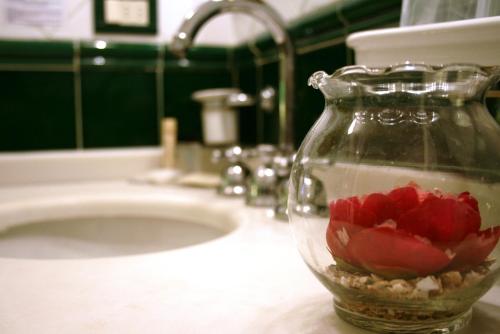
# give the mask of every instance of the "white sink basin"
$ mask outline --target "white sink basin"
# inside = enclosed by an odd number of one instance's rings
[[[237,225],[228,215],[198,204],[187,201],[166,201],[155,198],[143,198],[120,197],[121,196],[94,196],[86,198],[56,199],[40,201],[22,202],[8,210],[0,210],[0,219],[2,230],[0,234],[0,258],[54,259],[112,257],[165,251],[203,243],[223,236],[235,229]]]

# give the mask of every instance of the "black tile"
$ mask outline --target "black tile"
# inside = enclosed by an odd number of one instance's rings
[[[89,148],[157,145],[159,141],[158,136],[158,123],[156,95],[156,80],[155,73],[151,73],[136,71],[113,71],[103,70],[97,71],[90,70],[82,72],[82,103],[84,147]]]
[[[76,147],[73,74],[68,72],[28,72],[0,71],[0,151],[14,151],[60,149],[70,149]]]
[[[258,102],[257,101],[259,93],[257,90],[257,68],[253,63],[247,62],[248,63],[238,65],[238,80],[236,83],[236,87],[240,88],[243,92],[254,96],[256,101],[256,105],[239,108],[239,120],[240,140],[242,145],[247,146],[255,146],[258,142],[258,133],[259,121],[257,112],[258,106],[257,107]]]
[[[262,115],[263,123],[263,142],[277,145],[279,140],[279,114],[278,110],[279,104],[277,98],[275,108],[273,111],[261,111]],[[262,72],[259,90],[265,88],[269,86],[273,87],[278,95],[279,89],[279,64],[276,62],[272,62],[262,66],[261,69]]]
[[[311,127],[321,114],[324,108],[325,102],[324,98],[321,92],[312,88],[307,85],[308,79],[315,71],[324,71],[331,75],[336,70],[347,65],[347,49],[343,43],[339,45],[322,49],[316,51],[301,55],[297,57],[296,90],[297,93],[296,98],[294,127],[295,135],[295,144],[297,148]]]

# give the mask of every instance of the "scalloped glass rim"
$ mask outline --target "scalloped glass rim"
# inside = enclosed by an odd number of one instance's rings
[[[492,81],[500,76],[500,66],[483,66],[471,63],[457,63],[438,65],[430,65],[422,63],[416,63],[406,62],[383,67],[371,67],[363,65],[351,65],[340,68],[330,75],[323,71],[318,71],[311,75],[308,81],[309,86],[313,86],[316,89],[320,87],[325,79],[339,79],[337,80],[347,79],[352,80],[351,75],[356,74],[365,75],[369,78],[378,77],[386,77],[395,73],[417,73],[434,74],[433,77],[441,77],[448,73],[457,72],[468,72]]]
[[[430,65],[422,63],[418,63],[404,62],[406,63],[397,64],[384,67],[371,67],[363,65],[356,65],[346,66],[335,71],[330,77],[334,77],[339,78],[345,75],[356,74],[380,75],[403,72],[415,72],[436,73],[459,72],[475,72],[484,75],[488,77],[496,73],[500,72],[500,67],[494,66],[483,66],[471,63],[456,63],[437,65]]]

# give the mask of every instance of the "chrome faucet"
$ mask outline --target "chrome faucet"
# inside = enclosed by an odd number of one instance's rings
[[[278,48],[280,65],[280,76],[278,93],[279,103],[279,150],[289,152],[293,150],[293,118],[294,96],[294,47],[286,29],[285,23],[277,12],[262,1],[258,0],[211,0],[200,5],[195,11],[188,14],[174,38],[171,45],[171,51],[180,57],[185,57],[186,51],[192,44],[196,34],[205,23],[215,16],[225,13],[238,13],[250,15],[258,20],[268,28]]]

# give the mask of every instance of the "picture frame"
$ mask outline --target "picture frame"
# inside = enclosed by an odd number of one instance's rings
[[[157,0],[94,0],[94,24],[96,33],[108,33],[145,34],[153,35],[157,33]]]

